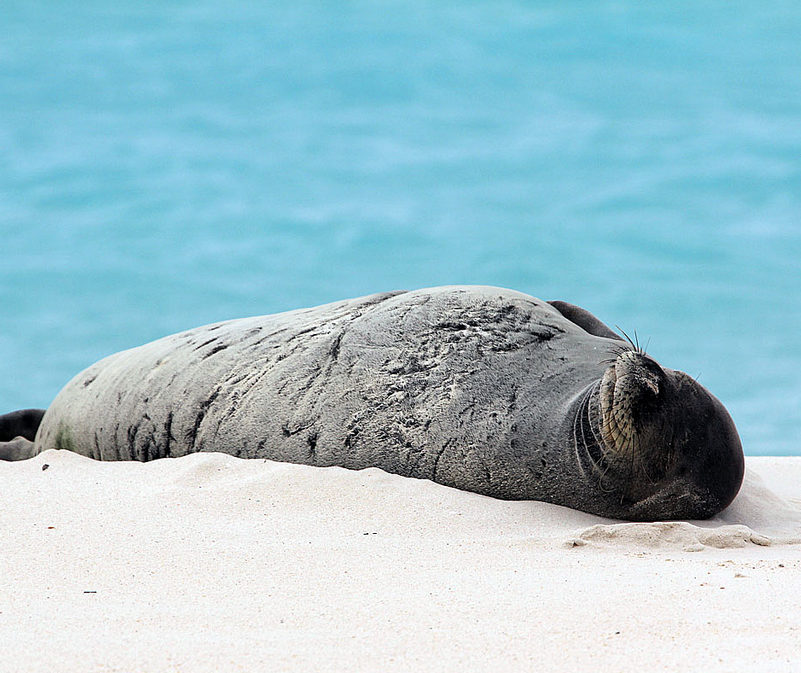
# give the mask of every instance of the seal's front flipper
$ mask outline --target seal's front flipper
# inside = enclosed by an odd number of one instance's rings
[[[622,338],[587,310],[566,302],[556,300],[547,302],[562,314],[562,316],[569,320],[589,333],[593,335],[622,341]]]
[[[24,460],[33,457],[36,453],[34,442],[29,440],[24,437],[19,436],[10,441],[0,442],[0,460],[11,461]]]
[[[42,409],[25,409],[0,415],[0,443],[10,441],[17,437],[22,437],[28,440],[34,441],[37,430],[46,411]]]

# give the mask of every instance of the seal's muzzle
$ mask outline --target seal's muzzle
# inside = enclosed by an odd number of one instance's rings
[[[675,518],[706,518],[726,507],[734,498],[742,482],[743,470],[742,447],[732,420],[722,404],[700,384],[683,372],[665,369],[640,350],[626,350],[619,354],[603,374],[598,390],[597,421],[603,458],[624,499],[632,504],[632,518],[657,518],[668,512]]]

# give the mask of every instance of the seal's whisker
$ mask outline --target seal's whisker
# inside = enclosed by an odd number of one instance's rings
[[[620,326],[616,324],[615,327],[622,335],[634,350],[638,350],[637,346],[631,338]],[[636,331],[635,334],[636,336]]]
[[[650,485],[656,484],[658,482],[653,478],[651,477],[647,470],[643,456],[640,453],[640,464],[642,472],[648,481]]]
[[[588,414],[588,420],[591,434],[595,443],[599,448],[601,453],[601,461],[595,464],[602,469],[598,482],[600,490],[604,493],[613,493],[615,490],[614,486],[606,487],[604,481],[612,467],[612,463],[608,458],[608,453],[606,445],[602,437],[597,434],[596,427],[600,427],[599,418],[592,419]],[[592,410],[592,406],[589,406],[589,412]],[[589,398],[587,398],[587,404],[589,405]],[[593,392],[597,392],[596,388]]]
[[[627,342],[622,343],[617,343],[609,346],[609,351],[615,360],[621,355],[628,352],[632,352],[634,349],[633,345],[632,345]]]
[[[604,461],[603,470],[599,477],[599,486],[600,490],[604,493],[613,493],[615,490],[614,486],[608,487],[605,486],[604,481],[612,466],[612,463],[609,461]]]
[[[635,452],[631,448],[633,447],[628,447],[629,459],[629,470],[631,475],[634,476],[636,475],[636,459]],[[627,444],[631,444],[631,440],[627,440]]]
[[[605,478],[611,467],[606,457],[606,451],[603,443],[596,433],[597,418],[594,418],[592,399],[598,392],[598,385],[588,388],[582,397],[573,420],[573,438],[574,450],[581,470],[587,476],[579,447],[579,432],[581,436],[581,442],[589,458],[594,471],[598,476],[598,486],[601,492],[609,493],[613,492],[615,488],[607,488],[604,483]],[[592,447],[596,447],[599,452],[596,456],[593,452]],[[589,426],[589,438],[585,425]]]
[[[599,482],[599,487],[602,493],[613,493],[616,489],[613,487],[605,487],[604,480],[607,474],[611,468],[611,465],[608,465],[603,472],[600,477]]]
[[[590,418],[590,430],[593,436],[594,441],[600,448],[602,456],[606,459],[607,451],[605,445],[602,438],[596,431],[596,425],[600,425],[596,422],[597,423],[591,422],[594,420]],[[597,421],[599,419],[593,419]]]
[[[645,454],[643,451],[638,438],[636,454],[638,459],[640,470],[648,482],[648,483],[652,485],[657,483],[657,480],[650,476],[646,465],[645,458]]]
[[[650,476],[647,470],[641,447],[639,447],[639,441],[638,445],[635,451],[633,451],[635,461],[638,463],[639,471],[647,480],[649,484],[653,484],[654,480]]]
[[[586,449],[587,445],[586,437],[584,431],[584,424],[583,419],[585,414],[590,393],[591,388],[587,393],[583,396],[580,408],[581,412],[582,422],[580,423],[580,427],[582,438],[582,442]]]
[[[574,452],[576,456],[579,466],[582,472],[586,477],[586,473],[584,471],[582,462],[579,454],[578,441],[578,436],[577,425],[582,412],[582,405],[579,405],[579,408],[573,420],[573,440]]]

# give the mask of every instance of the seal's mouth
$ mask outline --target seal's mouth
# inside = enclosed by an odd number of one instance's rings
[[[622,458],[631,457],[633,453],[641,451],[641,421],[643,412],[653,408],[657,403],[660,394],[663,372],[656,362],[641,352],[625,350],[606,370],[602,378],[599,392],[601,416],[601,433],[608,457],[618,456]]]

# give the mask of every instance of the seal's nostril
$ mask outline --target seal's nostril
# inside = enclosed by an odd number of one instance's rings
[[[650,377],[646,377],[643,381],[646,387],[647,388],[652,391],[654,395],[658,395],[659,391],[659,387],[657,382]]]

